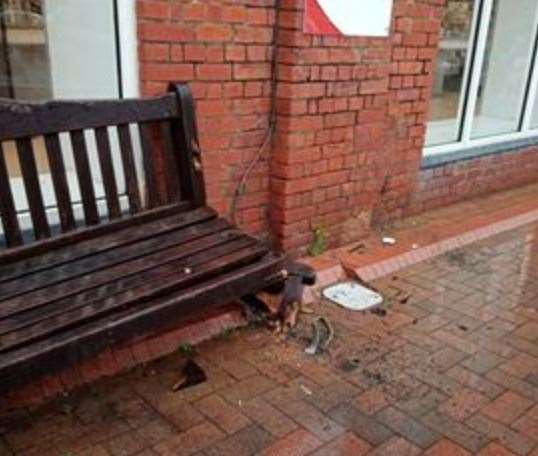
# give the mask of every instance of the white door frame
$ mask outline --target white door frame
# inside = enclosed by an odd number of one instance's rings
[[[134,98],[140,95],[139,77],[138,46],[136,8],[136,0],[115,0],[117,6],[116,10],[117,14],[118,33],[119,53],[119,61],[121,68],[121,84],[124,98]]]

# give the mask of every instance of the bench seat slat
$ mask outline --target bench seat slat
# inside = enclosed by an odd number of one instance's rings
[[[26,310],[16,307],[12,308],[13,312],[0,320],[0,335],[28,325],[40,320],[43,316],[47,317],[61,313],[72,308],[80,302],[84,302],[84,292],[91,300],[98,296],[106,296],[114,291],[121,291],[129,282],[125,280],[121,283],[117,282],[134,275],[149,271],[162,265],[180,260],[191,254],[228,242],[241,237],[240,231],[231,228],[221,220],[207,223],[207,229],[201,232],[190,240],[179,243],[177,241],[166,249],[142,256],[135,257],[94,272],[85,280],[70,279],[66,294],[57,298],[53,295],[58,287],[51,287],[51,296],[46,305],[34,306],[30,309]]]
[[[175,327],[179,321],[193,314],[228,303],[238,296],[242,296],[256,291],[272,283],[283,266],[284,258],[268,254],[259,260],[212,277],[201,283],[142,303],[134,308],[128,307],[106,316],[55,334],[46,339],[46,343],[42,341],[13,350],[0,357],[0,374],[3,380],[0,384],[0,391],[9,389],[13,384],[20,384],[20,379],[30,372],[34,375],[50,374],[63,368],[67,363],[72,364],[95,355],[107,347],[116,345],[129,340],[135,334],[147,334],[152,331]]]
[[[84,245],[83,251],[87,250],[90,245],[89,254],[100,250],[104,240],[119,243],[123,242],[121,231],[128,227],[137,227],[136,233],[141,236],[150,237],[153,232],[146,232],[146,229],[156,229],[171,217],[177,217],[185,221],[191,220],[203,213],[210,217],[216,217],[215,211],[206,207],[186,212],[189,207],[188,201],[158,208],[98,226],[87,227],[31,244],[10,249],[0,253],[0,283],[4,280],[23,275],[26,268],[42,267],[60,262],[66,262],[73,258],[79,257],[81,252],[78,248],[74,250],[73,245]],[[147,227],[141,227],[147,223],[152,223]],[[93,241],[86,245],[88,240]],[[129,232],[134,236],[134,232]]]
[[[151,258],[156,258],[157,264],[160,258],[164,258],[169,254],[168,250],[182,248],[187,251],[185,246],[199,238],[231,228],[229,224],[222,220],[214,220],[206,223],[169,232],[156,238],[152,238],[98,254],[45,270],[5,284],[0,292],[0,318],[6,317],[11,306],[16,311],[38,306],[54,299],[58,296],[74,294],[79,290],[90,288],[97,281],[95,276],[103,275],[106,280],[110,273],[110,280],[114,279],[112,268],[116,267],[124,270],[124,276],[130,273],[129,266],[134,267],[130,262],[137,260],[142,263],[146,262],[150,263]]]
[[[131,227],[105,235],[99,238],[90,239],[73,246],[68,246],[5,266],[0,269],[0,296],[6,297],[10,295],[8,291],[9,283],[17,283],[17,280],[24,280],[25,276],[65,265],[75,264],[82,260],[97,255],[102,255],[119,248],[130,246],[144,242],[148,242],[152,246],[156,244],[151,240],[155,238],[157,243],[160,242],[160,237],[172,232],[180,230],[199,223],[215,219],[217,214],[211,209],[205,207],[194,211],[165,216],[161,219],[142,223],[138,223]]]
[[[219,245],[207,247],[201,246],[202,242],[198,242],[198,249],[204,249],[196,254],[196,249],[192,249],[191,255],[180,257],[175,260],[131,277],[114,282],[112,286],[113,290],[106,289],[107,296],[100,297],[98,292],[86,293],[86,300],[74,301],[62,314],[53,316],[22,329],[0,337],[0,353],[26,343],[36,338],[43,337],[68,327],[127,306],[134,306],[152,299],[178,290],[199,282],[208,276],[217,275],[240,265],[253,261],[267,253],[266,249],[257,244],[255,240],[244,235],[238,238],[233,239]],[[192,272],[184,271],[188,267]]]

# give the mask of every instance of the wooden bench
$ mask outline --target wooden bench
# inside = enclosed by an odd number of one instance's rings
[[[175,325],[183,318],[195,312],[232,301],[282,279],[283,257],[272,253],[258,240],[241,232],[206,205],[194,104],[190,90],[185,84],[172,85],[169,94],[153,99],[24,104],[3,100],[0,104],[0,212],[5,247],[0,248],[0,391],[63,368],[83,359],[94,356],[107,347]],[[26,230],[14,201],[13,176],[9,175],[6,157],[8,148],[17,156],[31,223]],[[55,203],[51,206],[46,200],[36,161],[39,153],[46,155]],[[96,188],[95,163],[100,169],[102,188]],[[65,165],[70,147],[73,167]],[[135,151],[141,149],[139,164]],[[78,185],[73,188],[74,173]]]

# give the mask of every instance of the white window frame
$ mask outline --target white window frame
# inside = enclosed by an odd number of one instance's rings
[[[119,61],[121,72],[121,78],[120,82],[122,89],[123,97],[128,98],[134,98],[138,97],[140,93],[139,82],[138,43],[137,33],[136,0],[116,0],[117,7],[116,11],[118,23],[118,29]]]
[[[479,88],[491,18],[493,5],[495,0],[475,0],[475,5],[470,36],[470,45],[466,63],[466,71],[462,85],[462,94],[457,118],[460,123],[460,138],[454,142],[439,145],[425,146],[423,152],[424,156],[432,156],[462,151],[516,141],[538,138],[538,128],[532,128],[531,124],[534,104],[538,93],[538,52],[533,55],[534,61],[530,64],[528,93],[523,108],[523,118],[521,131],[479,138],[472,138],[471,135]],[[538,40],[538,8],[537,9],[534,25],[535,39]]]

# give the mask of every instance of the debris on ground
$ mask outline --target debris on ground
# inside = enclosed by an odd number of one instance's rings
[[[311,390],[305,386],[304,385],[300,385],[300,389],[307,395],[311,395],[313,394]]]
[[[331,286],[324,289],[322,293],[323,297],[349,310],[356,311],[366,310],[372,307],[383,303],[383,296],[372,289],[354,281],[346,281]]]
[[[184,342],[179,345],[178,350],[181,354],[186,356],[190,356],[194,353],[194,349],[193,345],[188,342]],[[155,373],[156,372],[148,371],[144,370],[144,374],[150,376],[154,375]]]
[[[446,258],[448,263],[455,266],[463,268],[469,265],[469,259],[466,252],[460,249],[458,250],[450,251],[445,254],[445,258]]]
[[[263,296],[262,300],[258,297],[250,298],[257,307],[263,307],[255,301],[261,301],[267,310],[263,312],[263,317],[268,325],[274,328],[277,334],[283,334],[297,326],[299,315],[302,313],[313,313],[311,309],[305,307],[303,302],[304,286],[313,286],[316,282],[316,274],[313,268],[305,264],[295,262],[288,264],[283,272],[283,277],[286,279],[266,289],[258,296]],[[251,308],[251,302],[247,303],[245,297],[241,300],[248,305],[246,306]],[[270,305],[264,304],[266,302],[271,303]]]
[[[320,352],[326,350],[332,341],[334,337],[334,331],[331,324],[327,318],[323,317],[317,317],[312,323],[312,328],[313,336],[310,345],[305,349],[305,353],[311,355],[315,355]]]
[[[261,299],[254,295],[248,295],[241,298],[242,312],[245,318],[249,324],[257,325],[258,324],[265,323],[268,319],[271,313],[271,310],[265,302],[265,301]]]
[[[174,384],[172,388],[172,391],[176,392],[199,384],[207,381],[207,376],[204,370],[193,360],[189,359],[185,364],[182,370],[182,375],[181,379]]]
[[[362,242],[352,248],[347,252],[352,253],[360,253],[358,254],[364,253],[364,252],[366,248],[366,244]]]
[[[458,325],[458,327],[460,330],[465,332],[468,331],[468,327],[464,325]]]
[[[344,360],[341,365],[341,369],[345,372],[351,372],[355,370],[359,367],[360,363],[360,359],[355,357],[356,358],[352,358]]]
[[[383,237],[382,240],[383,245],[391,246],[396,244],[396,239],[392,237]]]
[[[372,309],[371,308],[370,313],[382,317],[385,317],[387,314],[387,310],[383,308],[379,307],[377,307]]]
[[[379,385],[382,384],[386,383],[386,380],[381,373],[377,372],[374,372],[367,369],[364,369],[362,372],[365,377],[370,379]]]
[[[411,297],[411,294],[404,291],[405,290],[398,289],[398,292],[395,294],[394,299],[401,304],[407,304]]]

